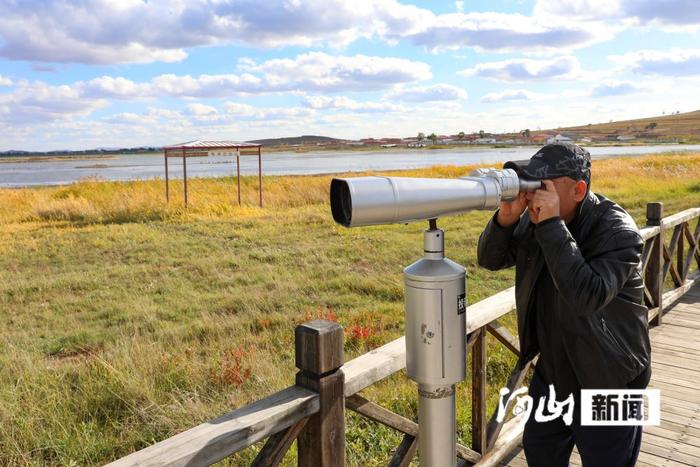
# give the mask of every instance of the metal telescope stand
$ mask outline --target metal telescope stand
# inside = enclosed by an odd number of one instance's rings
[[[418,383],[419,403],[418,417],[419,425],[419,458],[421,467],[456,466],[456,426],[455,385],[466,377],[466,268],[444,257],[444,231],[437,228],[436,219],[429,219],[429,227],[424,233],[424,257],[404,269],[405,295],[406,365],[408,377]]]

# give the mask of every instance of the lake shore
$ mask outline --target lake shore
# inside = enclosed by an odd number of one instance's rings
[[[264,175],[312,175],[336,173],[371,171],[378,173],[389,170],[414,169],[436,165],[459,165],[491,163],[498,167],[507,160],[529,158],[538,148],[524,145],[505,148],[480,148],[476,147],[439,149],[389,149],[382,152],[368,151],[322,151],[300,154],[291,152],[263,153],[262,166]],[[65,159],[49,161],[35,160],[30,163],[0,163],[0,187],[13,187],[66,185],[83,180],[127,181],[134,180],[164,179],[163,156],[130,154],[130,155],[103,157],[92,159]],[[656,146],[595,146],[589,148],[593,159],[651,153],[667,153],[700,151],[700,146],[684,145],[660,145]],[[187,168],[189,178],[202,178],[230,176],[236,172],[235,157],[211,156],[209,157],[188,159]],[[241,174],[246,175],[258,174],[257,156],[241,156]],[[170,177],[175,179],[182,178],[182,159],[169,159]]]

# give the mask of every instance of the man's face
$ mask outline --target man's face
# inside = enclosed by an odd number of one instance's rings
[[[560,217],[567,222],[573,219],[578,202],[582,200],[586,190],[586,185],[585,181],[578,181],[566,176],[551,179],[559,197]],[[528,201],[528,214],[533,223],[539,223],[539,213],[534,209],[532,200],[534,196],[534,192],[529,192],[525,195]]]

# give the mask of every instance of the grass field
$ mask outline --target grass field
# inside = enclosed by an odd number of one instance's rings
[[[403,327],[402,267],[421,257],[423,224],[346,229],[333,224],[327,202],[330,176],[265,177],[266,208],[256,208],[256,177],[245,177],[242,189],[246,203],[241,207],[233,204],[234,179],[192,179],[189,211],[184,211],[177,191],[169,208],[164,205],[163,181],[129,182],[84,182],[64,187],[0,191],[0,465],[90,465],[112,460],[294,383],[293,327],[316,316],[336,319],[344,326],[348,359],[401,335]],[[593,189],[619,202],[643,225],[646,202],[663,200],[667,214],[700,205],[700,154],[623,158],[593,161]],[[447,256],[468,267],[468,299],[471,304],[513,284],[513,270],[491,273],[476,266],[475,243],[491,213],[475,212],[439,221],[446,232]],[[401,440],[396,433],[348,413],[347,454],[349,465],[383,465]],[[417,403],[413,384],[402,373],[364,391],[363,395],[413,419]],[[490,411],[515,359],[501,346],[489,340]],[[464,444],[470,444],[469,383],[458,387],[458,435]],[[463,167],[440,167],[406,172],[408,176],[455,177],[471,169]],[[234,466],[253,459],[257,446],[239,454],[228,462]],[[513,313],[505,321],[514,330]],[[293,449],[286,460],[293,465]]]

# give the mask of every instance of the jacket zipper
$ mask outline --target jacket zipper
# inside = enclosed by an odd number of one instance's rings
[[[617,348],[622,354],[627,356],[633,360],[639,367],[643,367],[643,366],[636,356],[625,351],[621,346],[612,332],[607,326],[604,318],[602,316],[600,319],[604,333],[608,335],[610,339]]]

